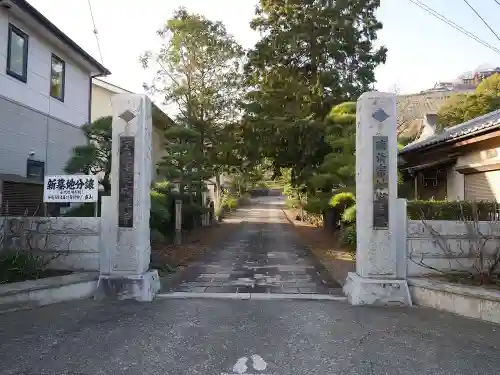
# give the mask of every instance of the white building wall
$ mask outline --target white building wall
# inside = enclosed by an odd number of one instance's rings
[[[82,69],[57,48],[39,37],[35,32],[22,22],[14,18],[4,9],[0,7],[0,95],[15,101],[60,120],[76,125],[82,125],[88,121],[89,81],[90,73]],[[6,74],[8,35],[9,22],[28,35],[28,63],[27,82],[24,83]],[[50,84],[51,58],[52,52],[64,60],[66,68],[65,79],[65,90],[64,103],[50,96]]]

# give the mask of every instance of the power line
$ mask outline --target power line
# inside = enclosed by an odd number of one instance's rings
[[[433,9],[424,4],[418,0],[408,0],[411,2],[433,16],[439,19],[443,22],[454,28],[460,32],[465,35],[486,47],[500,54],[500,50],[497,48],[489,44],[472,33],[468,31],[459,25],[452,21],[447,18]]]
[[[88,0],[88,4],[93,25],[93,32],[95,36],[99,54],[100,56],[101,63],[103,63],[103,57],[100,45],[98,34],[98,32],[93,14],[92,8],[90,0]]]
[[[495,1],[500,7],[500,1],[498,0],[493,0]]]
[[[486,21],[477,11],[467,0],[463,0],[471,9],[481,20],[495,36],[500,42],[500,38],[499,36]],[[499,4],[500,6],[500,3]]]

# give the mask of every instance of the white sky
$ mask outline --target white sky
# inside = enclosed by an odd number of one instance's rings
[[[407,0],[382,0],[382,5],[378,12],[379,18],[384,23],[384,29],[379,36],[380,42],[386,45],[389,50],[387,63],[376,70],[377,89],[384,91],[393,89],[396,84],[402,92],[414,92],[431,87],[436,81],[455,78],[464,71],[473,69],[483,63],[494,63],[499,60],[499,55],[471,40],[426,13]],[[249,23],[253,16],[256,0],[90,0],[99,34],[104,64],[112,73],[107,81],[138,93],[143,92],[142,83],[151,79],[138,62],[138,56],[146,50],[155,48],[160,40],[155,33],[179,6],[185,6],[189,11],[200,13],[211,19],[223,21],[228,29],[244,47],[251,48],[259,36],[250,29]],[[99,60],[99,56],[87,0],[27,0],[83,48]],[[461,1],[455,0],[421,0],[427,4],[492,44],[500,46],[499,42]],[[491,0],[477,1],[478,11],[494,25],[500,14],[500,8]]]

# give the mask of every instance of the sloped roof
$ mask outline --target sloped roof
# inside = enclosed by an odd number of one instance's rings
[[[498,128],[500,128],[500,110],[498,110],[446,129],[442,133],[432,136],[421,141],[410,144],[400,150],[399,154],[403,154],[408,152],[430,147],[434,147],[440,144],[460,139],[460,138],[469,137]]]
[[[29,15],[38,22],[61,41],[70,47],[73,51],[79,55],[85,60],[95,67],[96,67],[100,74],[105,75],[111,74],[109,70],[107,69],[100,63],[84,50],[50,21],[34,7],[24,0],[11,0],[11,3],[15,5],[24,12]]]

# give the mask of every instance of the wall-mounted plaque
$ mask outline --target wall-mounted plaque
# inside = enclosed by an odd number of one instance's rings
[[[389,222],[389,207],[388,203],[389,197],[389,184],[388,163],[389,159],[388,140],[388,136],[374,136],[373,139],[373,216],[373,229],[387,229]]]
[[[120,136],[119,161],[119,175],[118,220],[118,226],[121,227],[129,228],[133,227],[134,209],[134,161],[135,141],[135,137],[131,136]]]

